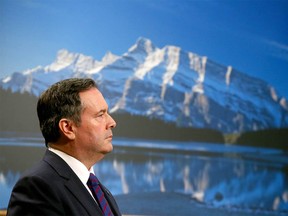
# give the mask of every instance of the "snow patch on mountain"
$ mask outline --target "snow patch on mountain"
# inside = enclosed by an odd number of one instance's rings
[[[173,85],[173,77],[178,69],[179,64],[179,60],[180,48],[176,47],[170,47],[172,46],[168,47],[167,48],[167,56],[168,60],[167,61],[168,63],[166,67],[166,71],[163,76],[162,89],[161,94],[161,98],[163,101],[165,94],[167,85]]]

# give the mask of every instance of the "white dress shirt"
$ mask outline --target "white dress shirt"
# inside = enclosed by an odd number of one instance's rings
[[[53,149],[55,148],[47,147],[49,148],[47,149],[56,154],[64,160],[70,167],[78,177],[83,184],[91,195],[95,201],[97,203],[92,193],[87,184],[88,178],[89,180],[90,173],[94,173],[93,166],[89,171],[87,168],[84,164],[75,158],[59,150]]]

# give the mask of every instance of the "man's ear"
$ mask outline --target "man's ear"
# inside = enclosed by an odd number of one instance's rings
[[[59,128],[63,135],[68,138],[68,139],[73,140],[75,139],[74,122],[68,119],[64,118],[59,121]]]

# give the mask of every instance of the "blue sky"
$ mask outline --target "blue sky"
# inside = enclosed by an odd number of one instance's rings
[[[127,51],[136,41],[140,37],[149,38],[158,48],[167,45],[174,45],[179,46],[184,50],[203,55],[223,65],[230,65],[234,68],[248,74],[265,80],[277,89],[280,95],[288,96],[288,1],[284,0],[213,0],[95,0],[0,0],[0,79],[16,71],[21,71],[41,65],[47,65],[54,61],[58,50],[65,48],[72,52],[82,53],[100,60],[107,51],[120,55]]]

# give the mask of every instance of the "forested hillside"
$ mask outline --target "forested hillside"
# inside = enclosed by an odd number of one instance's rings
[[[282,149],[286,151],[288,151],[288,128],[281,128],[279,129],[275,129],[263,130],[252,132],[248,132],[244,133],[237,139],[236,144],[239,145],[245,145],[249,146],[262,147],[275,148]]]
[[[209,142],[212,143],[225,143],[222,133],[221,132],[209,129],[189,128],[180,128],[171,123],[166,123],[160,120],[153,119],[142,116],[138,116],[125,113],[115,113],[111,114],[118,124],[113,133],[115,137],[122,137],[146,139],[171,140],[184,141]],[[27,132],[40,133],[36,111],[37,97],[34,96],[27,93],[13,93],[9,90],[4,90],[0,88],[0,132]],[[280,148],[278,149],[288,150],[288,128],[282,128],[280,129],[272,129],[250,132],[246,132],[240,135],[235,134],[239,137],[233,143],[237,145],[243,145],[261,147]]]
[[[207,129],[179,128],[172,124],[168,124],[159,120],[150,119],[146,117],[134,116],[122,113],[123,114],[112,114],[113,118],[117,121],[117,126],[114,130],[114,136],[148,139],[167,139],[183,141],[192,141],[213,142],[221,143],[225,142],[221,133],[213,130]],[[0,131],[35,132],[40,132],[38,124],[37,114],[36,111],[37,97],[31,95],[26,93],[22,94],[4,90],[0,88],[0,100],[1,104],[0,115]]]
[[[13,93],[9,90],[4,90],[0,88],[0,131],[9,131],[32,132],[40,132],[38,124],[37,114],[36,110],[37,98],[27,93],[22,94],[20,93]]]

